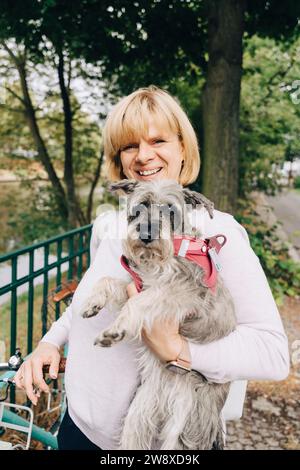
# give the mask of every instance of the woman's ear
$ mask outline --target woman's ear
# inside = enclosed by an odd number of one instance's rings
[[[193,208],[197,208],[197,205],[201,205],[203,207],[207,210],[209,214],[211,219],[213,218],[214,203],[212,202],[203,195],[200,193],[187,189],[183,189],[183,193],[186,205],[187,204],[191,204]]]
[[[129,179],[124,179],[118,182],[114,183],[112,183],[108,188],[108,190],[113,193],[113,192],[122,191],[122,193],[127,194],[132,193],[135,189],[138,183],[139,182],[133,179],[127,180]]]

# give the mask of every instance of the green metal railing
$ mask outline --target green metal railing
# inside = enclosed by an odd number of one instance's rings
[[[46,332],[48,328],[48,310],[49,304],[48,300],[50,283],[52,292],[64,282],[75,278],[80,281],[83,273],[90,265],[90,241],[92,225],[90,224],[25,248],[0,256],[0,268],[4,268],[6,274],[10,274],[10,281],[5,283],[0,277],[0,321],[4,310],[10,308],[10,333],[1,331],[1,322],[0,326],[0,339],[9,345],[10,355],[14,354],[17,346],[17,339],[21,339],[21,332],[18,333],[18,319],[20,313],[18,309],[18,289],[25,290],[25,300],[27,304],[26,312],[27,336],[27,351],[22,350],[23,356],[29,356],[34,346],[34,329],[41,328],[35,336],[40,339]],[[47,446],[57,449],[57,438],[49,432],[34,424],[32,430],[32,438],[38,440]],[[30,424],[11,410],[4,409],[2,418],[4,422],[25,426]],[[33,282],[42,275],[40,291],[38,295],[42,297],[39,315],[39,325],[35,324],[36,315],[34,310],[37,285]],[[35,265],[37,250],[42,250],[42,262],[37,268]],[[55,321],[60,316],[60,303],[54,303]],[[27,263],[25,275],[20,274],[18,262],[21,259],[24,269],[24,263]],[[15,404],[15,388],[10,389],[10,402]],[[12,378],[15,373],[11,371],[6,373],[2,377]],[[9,299],[4,298],[5,294]]]
[[[5,303],[10,302],[10,334],[9,343],[10,355],[14,354],[17,345],[18,321],[18,288],[25,285],[27,296],[27,351],[22,351],[23,355],[31,354],[33,347],[34,313],[34,304],[36,285],[34,285],[34,281],[37,277],[42,276],[42,303],[41,312],[42,318],[40,338],[46,333],[47,327],[48,304],[47,300],[49,291],[49,279],[54,274],[56,286],[61,284],[64,276],[69,280],[73,278],[80,279],[84,270],[88,268],[90,261],[89,249],[92,225],[90,224],[44,241],[4,255],[0,256],[0,267],[5,266],[11,274],[10,281],[3,285],[0,278],[0,316],[1,314],[1,299],[3,295],[10,294],[10,299]],[[27,274],[20,277],[18,271],[18,261],[23,256],[28,255],[28,265]],[[38,250],[42,250],[43,258],[42,266],[35,269],[35,255]],[[60,306],[56,305],[55,320],[60,316]],[[67,262],[67,266],[62,266]]]

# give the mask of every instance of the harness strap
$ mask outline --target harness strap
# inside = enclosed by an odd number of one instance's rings
[[[174,255],[184,257],[189,260],[196,263],[201,266],[205,273],[202,280],[204,286],[211,289],[215,294],[215,289],[217,278],[217,273],[221,268],[217,255],[221,249],[225,244],[227,240],[225,235],[221,234],[216,235],[205,239],[201,239],[191,236],[184,236],[174,235],[173,241],[174,245]],[[120,259],[122,265],[130,274],[135,284],[137,291],[140,292],[144,286],[140,277],[129,265],[128,259],[123,254]]]

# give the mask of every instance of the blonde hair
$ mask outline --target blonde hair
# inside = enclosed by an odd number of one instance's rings
[[[103,141],[106,169],[108,177],[111,181],[118,181],[127,177],[123,174],[120,156],[120,151],[121,147],[135,140],[139,140],[141,136],[145,137],[148,131],[149,115],[153,116],[156,124],[163,129],[168,127],[173,132],[177,134],[183,146],[183,151],[184,163],[179,178],[179,182],[183,187],[195,181],[199,173],[200,167],[200,157],[197,139],[195,132],[186,114],[174,97],[167,92],[153,85],[145,88],[140,88],[129,95],[121,99],[114,107],[108,115],[103,131]]]

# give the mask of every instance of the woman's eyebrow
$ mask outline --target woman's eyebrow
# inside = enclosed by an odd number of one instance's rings
[[[120,148],[122,149],[127,147],[128,146],[133,145],[137,145],[137,142],[131,141],[129,142],[125,142],[127,143],[122,144]]]
[[[151,141],[154,140],[163,139],[161,140],[166,140],[169,138],[167,133],[158,133],[160,134],[155,134],[148,136],[147,140]],[[123,149],[127,147],[128,146],[134,145],[138,145],[138,142],[133,140],[131,141],[129,141],[121,145],[120,149]]]
[[[163,133],[159,133],[161,134],[154,134],[148,137],[149,140],[162,139],[166,139],[168,138],[167,134]]]

